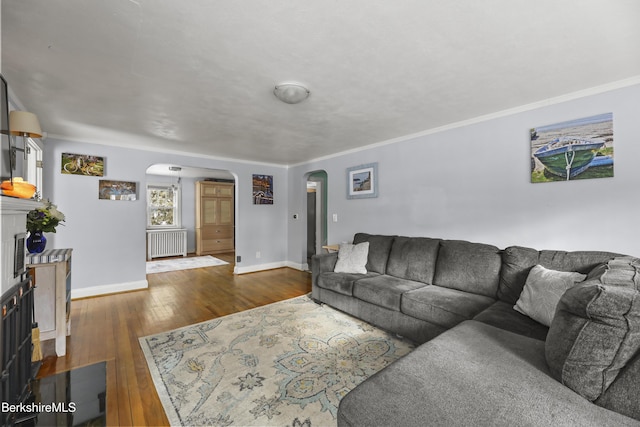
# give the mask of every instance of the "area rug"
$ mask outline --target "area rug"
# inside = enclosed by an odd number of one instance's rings
[[[140,342],[156,387],[171,425],[227,426],[270,425],[307,427],[336,425],[336,414],[340,399],[361,382],[413,349],[413,344],[327,306],[316,304],[306,295],[175,330],[141,338]]]
[[[229,263],[211,256],[201,256],[199,257],[191,257],[175,258],[166,260],[152,261],[146,262],[146,273],[149,274],[180,270],[225,265]]]

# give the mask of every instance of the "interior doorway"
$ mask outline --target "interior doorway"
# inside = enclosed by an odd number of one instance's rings
[[[327,245],[327,174],[325,170],[311,172],[307,177],[306,188],[307,213],[306,236],[306,251],[307,265],[311,266],[311,257],[315,254],[322,252],[322,246]]]
[[[209,183],[223,183],[233,186],[233,193],[229,199],[233,205],[227,209],[228,215],[232,217],[233,225],[225,230],[224,239],[225,245],[228,241],[232,248],[229,252],[235,252],[235,232],[238,225],[236,220],[235,186],[237,177],[231,171],[196,167],[174,164],[154,164],[147,169],[146,182],[146,188],[155,187],[160,188],[164,187],[176,189],[178,197],[174,198],[178,202],[174,215],[170,216],[176,221],[168,225],[161,224],[155,227],[150,227],[149,222],[150,214],[154,212],[150,210],[150,196],[145,197],[147,205],[147,258],[149,258],[149,231],[177,230],[183,234],[175,233],[181,239],[175,239],[184,241],[182,236],[186,233],[186,253],[195,255],[197,251],[197,225],[196,216],[197,182],[202,181]],[[163,249],[173,250],[172,242],[162,242]],[[166,233],[168,237],[173,234]],[[166,219],[164,214],[161,219]]]

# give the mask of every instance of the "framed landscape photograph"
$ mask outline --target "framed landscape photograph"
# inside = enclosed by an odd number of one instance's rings
[[[104,176],[104,157],[81,154],[66,153],[62,153],[61,166],[61,174],[69,174],[91,176]]]
[[[269,175],[253,174],[252,181],[252,188],[253,204],[262,205],[274,205],[274,199],[273,176]]]
[[[116,200],[133,201],[137,200],[137,182],[107,180],[99,180],[99,199],[108,200]]]
[[[353,167],[347,169],[347,199],[368,198],[374,198],[378,196],[378,163],[372,163]]]
[[[614,176],[613,113],[605,113],[597,115],[538,127],[530,129],[531,151],[531,182],[535,183],[584,179],[606,178]]]

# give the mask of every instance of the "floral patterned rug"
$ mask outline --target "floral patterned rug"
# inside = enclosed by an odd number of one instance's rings
[[[171,425],[205,425],[209,426],[268,425],[308,427],[336,425],[336,414],[340,399],[361,382],[413,349],[414,345],[327,306],[315,304],[307,295],[140,339],[154,382]]]

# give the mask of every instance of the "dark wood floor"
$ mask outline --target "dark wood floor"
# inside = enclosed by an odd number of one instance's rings
[[[310,273],[285,268],[240,275],[233,275],[234,253],[215,255],[230,264],[222,266],[178,271],[148,275],[149,288],[145,290],[77,300],[73,300],[71,306],[71,336],[67,337],[67,354],[63,357],[56,358],[51,340],[42,344],[44,359],[38,376],[41,377],[100,362],[107,361],[107,425],[161,426],[169,424],[155,389],[143,354],[138,339],[144,336],[169,330],[305,294],[311,291]]]

